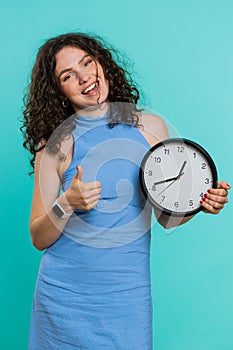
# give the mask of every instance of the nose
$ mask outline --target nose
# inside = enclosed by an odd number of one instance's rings
[[[89,81],[90,75],[86,72],[79,72],[79,78],[78,76],[79,80],[79,84],[82,85]]]

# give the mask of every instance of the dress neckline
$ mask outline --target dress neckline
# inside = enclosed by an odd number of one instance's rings
[[[109,112],[107,112],[102,116],[93,117],[85,115],[75,115],[75,119],[78,125],[87,126],[91,127],[104,124],[108,124],[109,122]]]

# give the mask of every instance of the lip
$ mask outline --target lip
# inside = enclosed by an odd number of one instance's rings
[[[96,80],[86,86],[82,91],[81,93],[86,96],[91,95],[91,96],[96,94],[99,90],[100,86],[99,80]],[[97,84],[96,85],[93,89],[86,93],[83,92],[86,91],[89,87],[93,85],[93,84]]]

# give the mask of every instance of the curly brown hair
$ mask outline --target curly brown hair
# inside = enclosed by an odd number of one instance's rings
[[[115,62],[112,52],[120,57],[115,50],[108,48],[101,38],[97,38],[91,35],[84,33],[70,33],[60,35],[50,39],[39,49],[31,75],[31,81],[24,99],[25,108],[23,112],[24,118],[22,127],[20,129],[23,133],[25,139],[23,146],[30,151],[33,156],[30,162],[34,173],[35,156],[37,152],[44,148],[47,142],[55,129],[69,117],[76,113],[70,103],[65,109],[62,103],[63,97],[55,77],[56,59],[56,54],[63,48],[69,46],[76,47],[85,51],[96,61],[101,65],[106,79],[108,80],[109,86],[108,102],[117,102],[117,109],[113,111],[112,103],[110,106],[110,117],[109,126],[113,128],[115,124],[121,123],[125,123],[138,126],[139,120],[136,107],[139,97],[139,91],[134,84],[130,74],[121,66]],[[57,133],[57,138],[52,144],[50,151],[55,154],[59,151],[62,139],[70,133],[74,127],[74,123],[64,123],[61,134]]]

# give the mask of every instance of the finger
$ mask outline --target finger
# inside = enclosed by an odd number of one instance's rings
[[[83,170],[82,166],[79,165],[75,168],[77,168],[77,176],[79,181],[82,181],[83,171]]]
[[[97,196],[93,196],[88,199],[88,203],[87,204],[91,205],[95,202],[97,201],[97,203],[100,199],[100,195],[95,195]]]
[[[223,208],[225,203],[211,200],[207,198],[203,198],[202,201],[207,204],[211,206],[216,209],[221,209]]]
[[[91,209],[92,209],[98,204],[99,200],[95,200],[97,201],[92,202],[89,207]]]
[[[85,183],[84,188],[83,186],[83,190],[88,191],[94,190],[96,189],[101,190],[101,183],[98,181],[92,181],[94,182],[89,182]]]
[[[98,204],[99,200],[100,199],[96,199],[91,202],[85,205],[84,209],[87,210],[91,210],[92,209]]]
[[[88,199],[96,196],[100,196],[101,190],[101,188],[94,188],[94,189],[87,191],[83,192],[82,190],[83,198],[83,199],[87,200]]]
[[[202,205],[203,209],[204,212],[214,214],[219,214],[220,210],[221,209],[216,209],[209,204],[205,201],[201,201],[200,204]]]
[[[219,188],[218,189],[210,188],[212,189],[208,189],[207,193],[210,194],[221,196],[227,196],[228,194],[228,193],[227,189]]]
[[[227,191],[223,190],[221,191],[224,191],[224,194],[222,195],[214,195],[209,193],[205,194],[204,195],[203,199],[208,199],[213,201],[216,202],[224,204],[228,202],[228,199],[226,194],[225,193]]]
[[[82,189],[82,192],[86,190],[91,190],[96,188],[100,188],[101,187],[101,183],[98,181],[93,181],[91,182],[86,182],[85,185],[86,187]],[[79,166],[76,166],[77,171],[74,177],[74,179],[78,180],[78,181],[82,182],[83,173],[83,169],[81,165],[77,165]]]
[[[217,184],[217,188],[222,188],[226,190],[229,190],[231,188],[229,184],[227,182],[223,181],[218,181]]]
[[[82,177],[83,171],[82,167],[80,165],[76,166],[76,168],[77,170],[75,175],[74,178],[75,180],[82,181]]]

